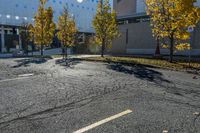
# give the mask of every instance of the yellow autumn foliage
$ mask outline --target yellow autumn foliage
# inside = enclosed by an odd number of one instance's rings
[[[174,44],[180,45],[175,42],[181,40],[186,40],[190,39],[191,33],[187,32],[187,28],[192,25],[194,28],[199,21],[199,8],[194,6],[195,1],[197,0],[146,0],[147,8],[147,14],[150,15],[151,19],[152,32],[154,37],[158,37],[172,39],[175,41]],[[169,46],[172,44],[168,44]]]
[[[75,35],[78,31],[74,18],[70,15],[67,8],[65,7],[64,6],[64,10],[61,16],[59,16],[59,18],[57,26],[58,30],[59,30],[57,34],[58,38],[62,43],[64,46],[65,47],[71,47],[75,45]]]
[[[176,49],[178,50],[182,50],[180,51],[185,50],[191,49],[191,45],[188,43],[181,43],[177,45],[176,44]]]
[[[54,22],[53,21],[53,11],[52,7],[49,7],[45,8],[47,0],[40,0],[40,4],[38,10],[38,11],[35,16],[33,28],[32,26],[31,30],[34,35],[34,43],[38,46],[40,47],[41,51],[41,55],[43,55],[43,47],[46,46],[50,45],[52,43],[56,26]]]
[[[198,1],[195,0],[146,0],[147,9],[147,13],[150,17],[150,19],[152,30],[153,36],[157,39],[167,40],[169,42],[164,45],[163,46],[170,49],[170,62],[174,61],[173,60],[173,57],[174,49],[179,50],[185,50],[186,48],[190,49],[191,48],[187,46],[190,44],[181,44],[178,42],[189,40],[191,35],[187,30],[189,26],[191,26],[195,27],[199,21],[200,19],[200,11],[199,7],[194,6],[194,3]]]
[[[102,51],[102,56],[103,56],[105,48],[111,47],[113,39],[119,36],[119,33],[118,26],[116,18],[117,18],[116,12],[111,9],[109,2],[109,0],[100,0],[97,8],[97,12],[95,17],[94,18],[93,22],[93,26],[95,30],[96,34],[96,39],[95,39],[97,44],[99,44],[102,48],[101,53]]]

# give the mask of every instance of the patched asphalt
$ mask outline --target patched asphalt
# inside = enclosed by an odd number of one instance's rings
[[[77,60],[70,60],[67,63],[61,59],[43,59],[21,58],[15,59],[0,59],[0,133],[71,133],[99,121],[129,109],[134,112],[89,130],[87,133],[161,133],[166,130],[170,133],[200,133],[200,117],[197,113],[200,112],[200,75],[196,75],[185,72],[172,71],[168,70],[157,69],[139,66],[126,66],[118,64],[106,63],[88,62]],[[26,75],[25,78],[19,75]]]

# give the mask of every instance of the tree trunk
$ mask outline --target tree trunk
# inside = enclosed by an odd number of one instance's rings
[[[62,47],[62,52],[63,60],[65,57],[65,49],[66,48]]]
[[[32,46],[32,57],[33,55],[34,50],[33,52],[34,49],[33,48],[33,44],[31,44]]]
[[[69,57],[68,56],[67,52],[68,48],[66,46],[65,49],[65,58]]]
[[[63,40],[61,44],[62,52],[63,59],[65,59],[65,45]]]
[[[173,61],[173,57],[174,47],[174,40],[173,33],[170,38],[170,63],[174,62]]]
[[[155,54],[155,56],[160,56],[160,41],[158,37],[157,40],[157,44]]]
[[[29,50],[28,51],[29,42],[28,40],[25,46],[26,46],[26,56],[28,56]]]
[[[43,56],[43,51],[44,45],[42,43],[41,48],[41,56]]]
[[[102,44],[101,57],[104,57],[105,43],[105,41],[103,39]]]

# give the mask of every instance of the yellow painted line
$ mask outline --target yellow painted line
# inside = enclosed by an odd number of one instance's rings
[[[0,80],[0,84],[2,82],[5,82],[17,80],[26,79],[30,77],[19,77],[21,78],[16,78],[10,79]]]
[[[128,109],[128,110],[122,112],[115,115],[114,115],[102,120],[92,124],[79,130],[72,132],[75,133],[83,133],[94,128],[106,123],[118,118],[128,114],[133,112],[131,111],[133,110]]]

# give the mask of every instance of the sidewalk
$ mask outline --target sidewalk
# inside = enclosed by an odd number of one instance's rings
[[[96,57],[100,57],[102,55],[91,55],[87,54],[89,55],[71,55],[70,58],[83,58]]]
[[[10,54],[1,54],[0,52],[0,58],[11,58],[12,56],[12,54],[8,53]]]
[[[51,55],[57,55],[62,54],[62,52],[61,48],[56,48],[54,49],[44,50],[44,55],[48,56]],[[33,52],[33,55],[41,55],[41,51],[35,51],[37,52]],[[29,52],[28,55],[32,55],[32,52]]]

